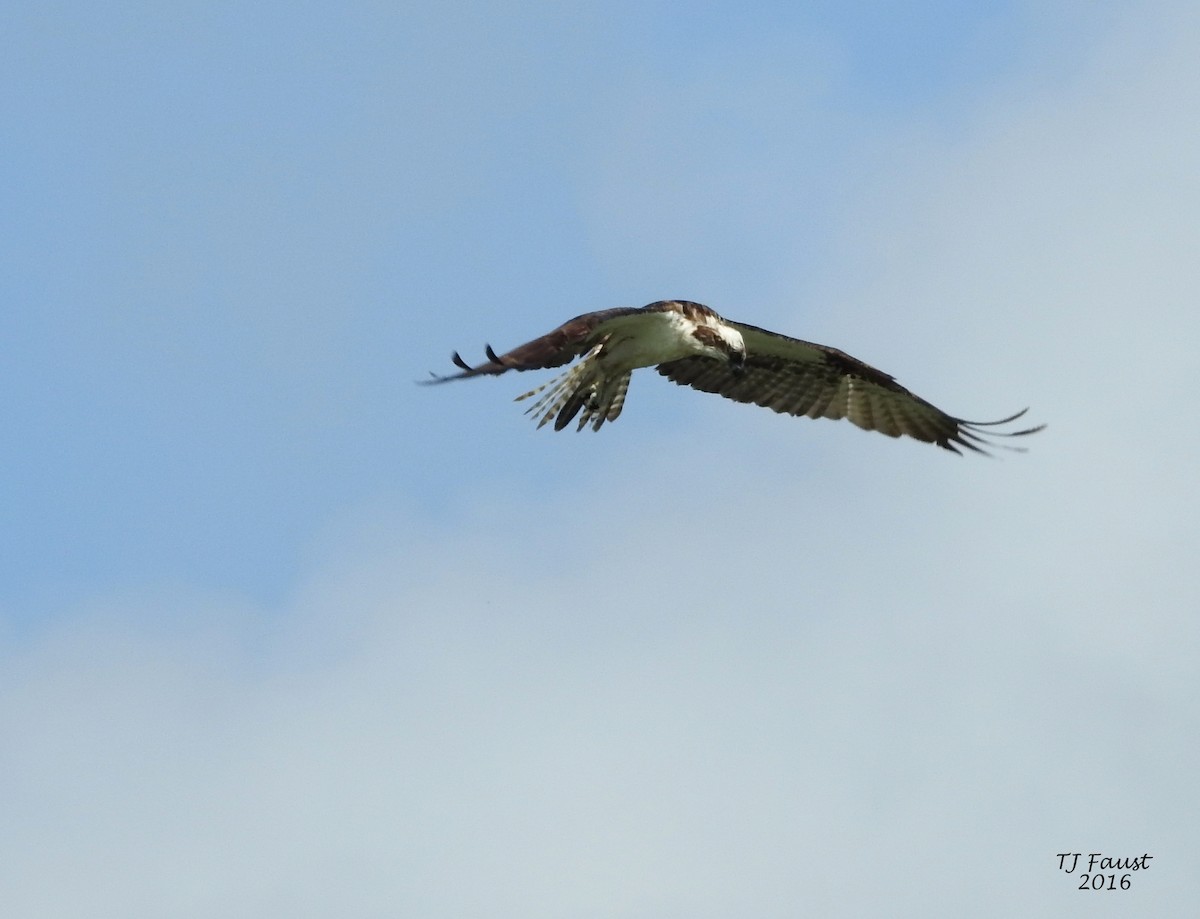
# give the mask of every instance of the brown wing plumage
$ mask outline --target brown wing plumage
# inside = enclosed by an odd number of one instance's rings
[[[985,446],[994,446],[983,436],[1012,437],[1035,433],[1045,425],[1017,431],[982,430],[1008,423],[1024,415],[1024,411],[993,422],[973,422],[951,416],[903,387],[889,375],[841,351],[736,322],[732,324],[742,333],[746,348],[745,366],[741,371],[725,362],[703,357],[691,357],[658,365],[658,372],[674,382],[741,402],[760,405],[781,413],[812,418],[846,419],[863,429],[896,437],[905,435],[960,453],[959,447],[986,454]]]
[[[487,362],[472,367],[455,351],[452,356],[453,362],[462,372],[445,375],[432,374],[433,378],[425,383],[436,383],[482,375],[497,375],[510,370],[518,371],[554,368],[566,364],[589,349],[593,344],[592,335],[601,324],[611,319],[640,312],[638,308],[616,308],[583,314],[572,319],[550,332],[500,355],[496,354],[490,345],[485,346]]]

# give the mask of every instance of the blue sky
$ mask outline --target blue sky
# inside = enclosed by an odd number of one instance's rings
[[[0,33],[1,245],[0,398],[6,421],[0,584],[0,780],[0,882],[20,916],[531,916],[928,915],[930,901],[969,915],[1178,915],[1196,901],[1197,629],[1195,438],[1184,404],[1196,371],[1200,136],[1193,115],[1200,16],[1186,3],[538,4],[413,5],[66,4],[6,12]],[[428,371],[527,339],[580,312],[667,297],[699,299],[730,317],[845,348],[955,414],[994,418],[1026,405],[1050,426],[1025,455],[985,462],[824,422],[795,421],[636,377],[621,421],[596,435],[538,432],[512,401],[524,378],[419,388]],[[1057,851],[1156,855],[1131,892],[1086,894],[1054,869]]]
[[[397,13],[390,5],[351,7],[349,14],[297,16],[291,7],[200,4],[192,9],[126,6],[28,11],[6,39],[8,300],[29,305],[7,319],[4,390],[12,395],[9,515],[21,519],[3,545],[4,603],[16,617],[46,615],[99,589],[156,579],[219,584],[273,605],[295,575],[306,540],[345,505],[418,491],[438,515],[460,490],[459,469],[412,450],[412,432],[444,418],[449,396],[408,387],[453,347],[477,348],[476,338],[530,335],[568,313],[667,296],[708,297],[694,263],[715,261],[755,309],[757,285],[797,266],[818,270],[838,203],[863,166],[840,161],[880,153],[861,143],[877,121],[898,122],[897,106],[950,131],[969,113],[969,97],[1020,60],[1030,43],[1019,11],[944,4],[906,10],[819,5],[800,11],[705,5],[681,16],[670,7],[525,6]],[[643,236],[678,220],[680,243],[669,259],[646,258]],[[773,244],[744,234],[761,223],[787,234]],[[461,452],[462,444],[433,441],[431,454]]]

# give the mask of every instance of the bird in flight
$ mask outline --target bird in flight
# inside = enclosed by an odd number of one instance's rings
[[[535,399],[525,413],[534,415],[540,428],[553,420],[555,430],[561,430],[577,418],[577,431],[588,425],[595,431],[620,416],[633,369],[652,366],[672,382],[794,416],[848,420],[863,429],[895,437],[905,435],[961,454],[961,447],[985,455],[989,446],[1020,450],[988,439],[1022,437],[1044,429],[1045,424],[1013,431],[999,429],[1023,416],[1027,409],[996,421],[974,422],[951,416],[897,383],[893,377],[839,350],[726,319],[707,306],[686,300],[665,300],[639,308],[606,309],[577,316],[544,335],[497,356],[489,344],[485,349],[487,362],[471,367],[455,352],[452,360],[461,372],[432,377],[431,383],[516,371],[556,368],[581,358],[563,374],[517,397],[517,401]]]

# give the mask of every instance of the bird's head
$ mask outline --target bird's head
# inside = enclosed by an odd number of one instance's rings
[[[745,351],[744,347],[730,348],[727,355],[727,359],[730,370],[737,376],[742,376],[745,372]]]
[[[724,360],[734,373],[739,374],[744,371],[746,351],[742,335],[738,329],[714,316],[710,321],[700,325],[691,331],[691,335],[694,340],[690,347],[696,353],[717,360]]]
[[[745,372],[746,349],[743,338],[739,330],[727,324],[722,324],[718,330],[721,338],[724,352],[729,366],[733,373],[740,376]]]

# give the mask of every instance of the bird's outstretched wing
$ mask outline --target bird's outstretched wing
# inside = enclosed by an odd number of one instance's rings
[[[550,332],[517,347],[503,354],[497,355],[490,345],[485,346],[486,362],[472,367],[455,351],[452,356],[453,362],[462,372],[445,375],[435,375],[424,383],[438,383],[481,375],[497,375],[510,370],[520,371],[553,368],[566,364],[591,348],[597,336],[603,332],[603,324],[624,316],[641,313],[638,308],[615,308],[583,314],[572,319]]]
[[[839,350],[792,338],[743,323],[731,322],[742,334],[746,348],[745,365],[740,371],[725,362],[703,357],[690,357],[658,365],[658,372],[672,381],[741,402],[761,405],[780,413],[813,418],[848,419],[860,428],[894,437],[906,435],[960,454],[960,447],[986,454],[986,447],[1018,448],[991,442],[988,437],[1020,437],[1041,430],[1044,425],[1013,431],[993,430],[1020,418],[1026,410],[996,421],[974,422],[951,416],[897,383],[891,376]]]

